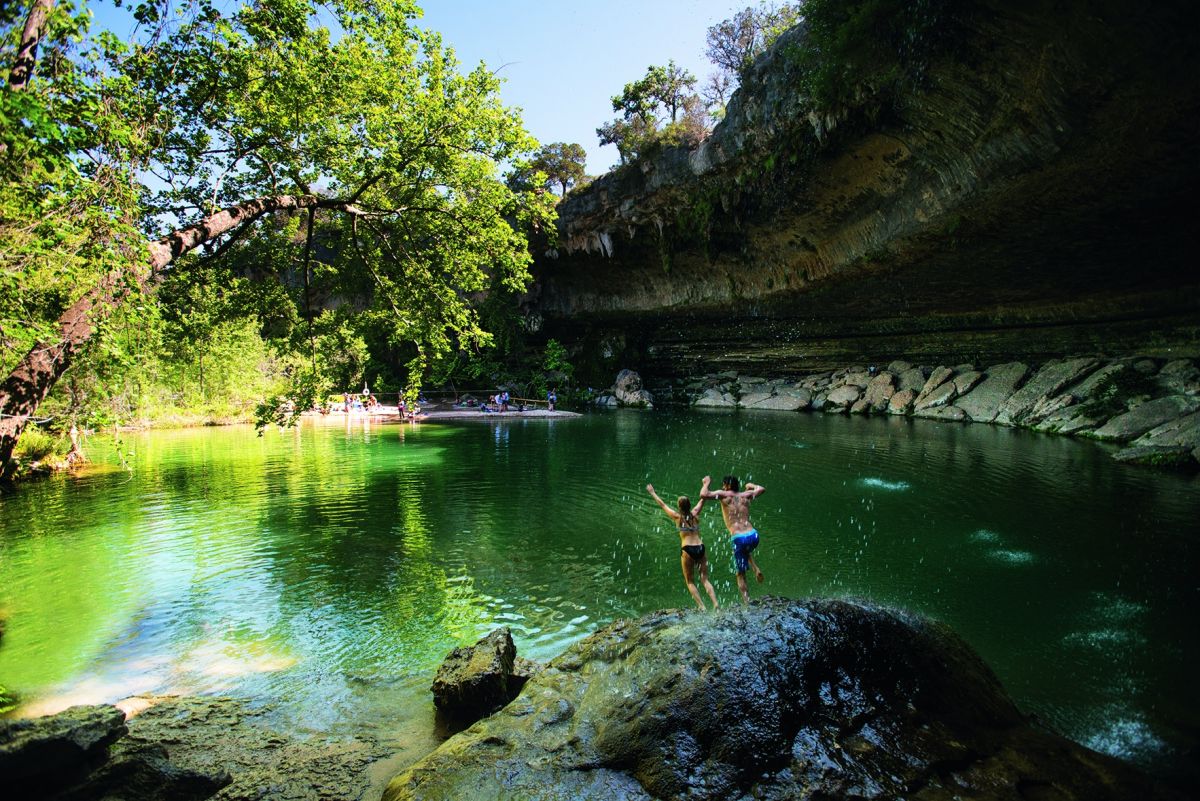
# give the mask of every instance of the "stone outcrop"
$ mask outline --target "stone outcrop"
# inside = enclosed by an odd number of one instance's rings
[[[487,715],[511,701],[520,691],[531,674],[531,663],[525,660],[517,662],[515,646],[509,628],[499,628],[488,634],[473,645],[454,648],[442,662],[431,687],[435,705],[443,712],[463,724],[468,724]]]
[[[992,673],[961,639],[939,624],[901,612],[863,604],[831,600],[792,601],[767,598],[748,607],[727,608],[708,615],[671,610],[614,623],[568,649],[531,680],[521,695],[497,714],[457,735],[389,783],[384,801],[533,798],[549,801],[764,798],[769,799],[1026,799],[1042,791],[1059,800],[1168,799],[1173,795],[1126,765],[1065,740],[1027,721],[1006,696]]]
[[[124,712],[113,706],[76,706],[55,715],[30,719],[0,720],[0,777],[6,798],[17,800],[82,801],[86,799],[117,798],[129,801],[189,801],[210,798],[231,781],[228,773],[197,771],[172,763],[162,745],[122,739],[128,734]]]

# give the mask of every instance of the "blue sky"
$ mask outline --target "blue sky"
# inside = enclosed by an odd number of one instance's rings
[[[465,69],[483,61],[507,80],[501,94],[507,104],[522,107],[527,128],[542,142],[578,142],[588,150],[588,174],[601,175],[619,160],[615,146],[599,147],[595,128],[614,117],[609,99],[627,83],[641,77],[650,64],[665,64],[670,59],[693,72],[702,84],[713,67],[704,56],[706,29],[752,3],[748,0],[560,0],[551,3],[530,0],[425,0],[423,26],[441,32],[446,42],[454,46]]]

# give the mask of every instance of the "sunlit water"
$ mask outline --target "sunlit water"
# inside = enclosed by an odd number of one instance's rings
[[[615,618],[691,604],[680,576],[677,533],[643,489],[650,480],[664,497],[697,492],[702,475],[735,472],[768,488],[752,506],[767,583],[751,593],[862,597],[923,612],[949,623],[979,650],[1023,708],[1082,743],[1168,773],[1186,759],[1200,724],[1195,627],[1200,479],[1117,465],[1101,445],[983,426],[777,413],[621,413],[567,420],[487,421],[457,425],[305,427],[258,437],[248,427],[127,435],[118,450],[97,436],[91,454],[111,468],[23,485],[0,500],[0,614],[8,623],[0,649],[0,684],[21,694],[27,714],[143,693],[227,693],[274,705],[297,731],[337,732],[382,719],[426,747],[433,723],[427,684],[445,652],[502,624],[512,628],[521,654],[543,660]],[[717,509],[701,516],[720,601],[736,603],[730,548]]]

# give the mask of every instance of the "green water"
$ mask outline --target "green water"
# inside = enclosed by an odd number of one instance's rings
[[[1096,444],[983,426],[772,413],[621,413],[567,420],[485,421],[458,425],[305,427],[258,437],[248,427],[127,435],[118,451],[97,436],[90,454],[110,468],[18,486],[0,500],[0,615],[8,620],[0,651],[0,684],[20,693],[29,713],[147,693],[226,693],[273,705],[300,731],[337,732],[373,719],[409,732],[415,749],[432,742],[428,682],[445,652],[501,624],[512,627],[521,654],[544,660],[612,619],[691,603],[680,576],[677,534],[643,489],[648,480],[666,497],[697,491],[701,475],[735,472],[768,488],[751,510],[763,541],[756,556],[768,579],[751,594],[854,596],[914,609],[948,622],[978,649],[1024,709],[1085,744],[1167,772],[1187,759],[1200,723],[1196,682],[1200,479],[1118,465]],[[736,603],[729,547],[718,509],[709,509],[701,522],[721,603]]]

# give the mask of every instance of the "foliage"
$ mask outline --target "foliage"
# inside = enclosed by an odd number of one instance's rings
[[[551,338],[547,341],[541,366],[543,371],[547,373],[559,373],[569,384],[574,373],[574,367],[569,360],[567,349],[556,339]]]
[[[596,128],[601,145],[616,144],[622,164],[639,158],[657,146],[683,144],[689,146],[697,144],[709,133],[701,99],[693,91],[697,79],[691,73],[678,67],[672,59],[665,67],[652,65],[641,79],[626,84],[621,95],[611,97],[613,110],[621,113],[622,117]]]
[[[951,46],[960,20],[969,11],[971,4],[956,4],[948,0],[805,0],[803,12],[807,33],[802,45],[793,48],[789,56],[801,68],[803,89],[818,110],[830,110],[868,96],[892,98],[905,89],[922,86],[934,58]]]
[[[581,144],[560,142],[545,145],[537,151],[530,163],[530,167],[535,171],[546,175],[545,186],[550,189],[554,183],[561,187],[561,194],[565,196],[570,187],[583,179],[585,175],[586,152]]]
[[[364,378],[363,330],[407,356],[404,371],[412,393],[432,360],[459,347],[488,344],[471,299],[494,280],[515,291],[528,281],[528,232],[552,230],[553,203],[540,192],[514,190],[498,178],[497,162],[524,158],[537,147],[515,111],[500,104],[498,77],[482,64],[466,73],[438,35],[412,27],[420,11],[410,0],[267,0],[223,9],[210,2],[142,4],[134,8],[139,24],[127,43],[109,32],[91,34],[88,15],[68,0],[53,9],[35,77],[23,93],[0,89],[0,359],[7,369],[36,343],[52,338],[57,314],[108,275],[117,275],[124,323],[138,328],[140,314],[159,314],[143,326],[172,348],[170,361],[203,370],[202,386],[213,381],[216,342],[235,342],[252,316],[282,356],[302,356],[310,376],[290,370],[295,397],[305,396],[311,383],[333,386]],[[174,283],[147,269],[146,242],[254,198],[298,198],[286,212],[251,214],[243,225],[206,241],[207,257],[179,269],[191,279]],[[15,14],[0,17],[0,65],[10,65],[21,27]],[[96,378],[131,367],[132,354],[116,350],[96,357]],[[161,304],[147,303],[147,292],[160,285]],[[121,341],[100,331],[110,348]]]
[[[0,683],[0,715],[4,715],[17,707],[19,703],[19,700],[14,693],[6,689],[4,685]]]
[[[36,425],[30,425],[27,429],[19,444],[15,456],[24,463],[31,463],[38,462],[55,455],[64,455],[67,449],[62,439],[45,432]]]
[[[1152,397],[1160,392],[1160,388],[1153,378],[1131,367],[1125,367],[1107,374],[1096,383],[1091,399],[1082,405],[1083,413],[1096,418],[1108,418],[1125,412],[1128,408],[1128,402],[1135,399]]]
[[[785,3],[780,5],[763,1],[757,6],[748,6],[731,17],[707,29],[705,54],[718,68],[717,74],[736,84],[749,69],[753,62],[781,33],[799,22],[802,8],[807,12],[807,5]]]

